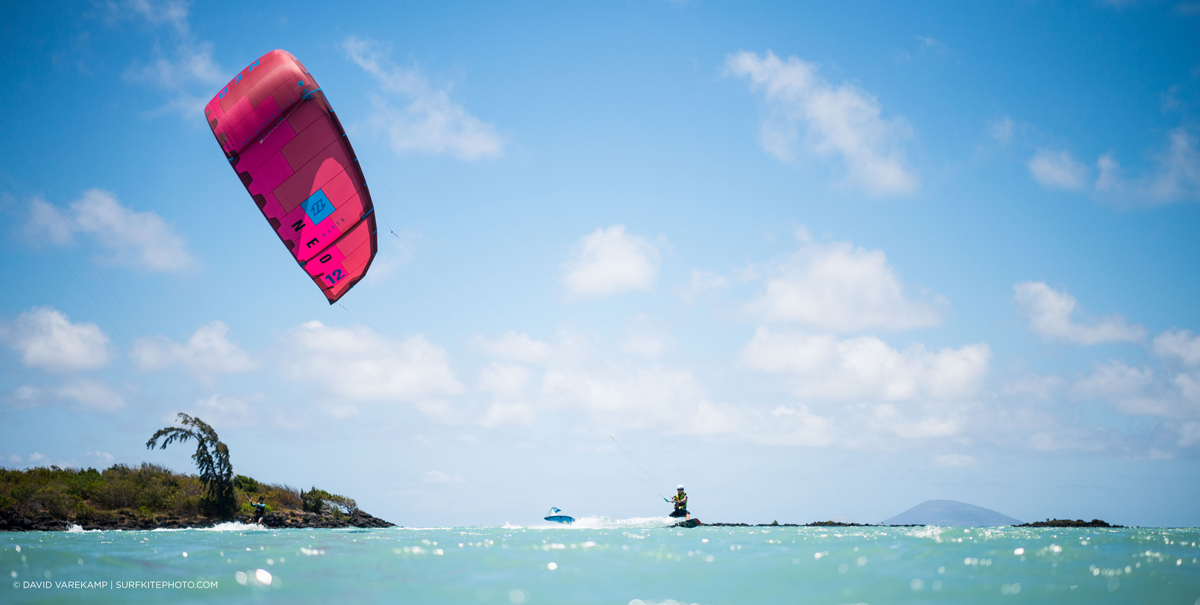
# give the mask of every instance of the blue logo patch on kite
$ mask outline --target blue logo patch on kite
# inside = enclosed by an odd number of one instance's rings
[[[310,220],[312,225],[316,225],[333,213],[335,209],[322,190],[318,190],[301,203],[301,206],[305,211]]]

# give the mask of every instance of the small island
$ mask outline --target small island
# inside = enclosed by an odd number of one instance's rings
[[[200,419],[180,414],[181,426],[160,429],[146,445],[151,449],[161,441],[162,449],[172,442],[197,441],[197,451],[192,457],[200,471],[199,475],[178,474],[158,465],[143,462],[139,467],[118,464],[104,470],[46,467],[21,470],[0,469],[0,531],[64,531],[76,525],[85,530],[134,530],[202,528],[233,521],[249,523],[253,520],[252,500],[267,504],[262,526],[273,528],[381,528],[395,525],[360,510],[353,499],[314,488],[305,492],[285,485],[267,484],[231,471],[228,447],[218,439],[215,431]]]
[[[1061,519],[1046,519],[1048,520],[1016,525],[1016,527],[1042,527],[1065,528],[1073,527],[1076,528],[1123,528],[1126,526],[1118,525],[1113,525],[1098,519],[1093,519],[1092,521]]]

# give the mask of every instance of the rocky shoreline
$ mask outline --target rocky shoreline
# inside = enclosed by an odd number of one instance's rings
[[[774,522],[770,523],[749,524],[745,523],[701,523],[700,525],[708,527],[925,527],[920,524],[876,524],[848,523],[829,521],[822,521],[803,524],[785,523]],[[1126,528],[1121,525],[1113,525],[1101,520],[1095,519],[1089,522],[1081,520],[1061,520],[1055,519],[1045,521],[1015,525],[1010,527],[1048,527],[1111,528]]]
[[[1112,525],[1104,521],[1097,519],[1093,519],[1092,521],[1074,520],[1047,519],[1046,521],[1042,521],[1017,525],[1014,527],[1043,527],[1066,528],[1072,527],[1089,528],[1123,528],[1126,526],[1118,525]]]
[[[203,516],[158,516],[151,518],[115,513],[104,518],[64,520],[45,514],[37,516],[0,516],[0,531],[66,531],[76,524],[84,530],[138,530],[208,528],[224,522],[233,521],[250,524],[251,516],[239,516],[232,519],[219,519]],[[269,512],[264,518],[263,525],[272,529],[325,528],[388,528],[396,525],[360,510],[339,517],[295,510]],[[773,522],[756,524],[738,523],[702,523],[698,525],[709,527],[913,527],[917,525],[885,525],[822,521],[802,524]],[[1089,528],[1125,528],[1097,519],[1090,521],[1049,519],[1045,521],[1021,524],[1012,527]]]
[[[924,527],[919,525],[884,525],[852,523],[840,523],[818,522],[801,524],[791,523],[762,523],[758,524],[736,523],[702,523],[701,525],[708,527]]]
[[[72,525],[78,525],[84,530],[138,530],[208,528],[224,522],[235,521],[249,524],[252,519],[248,516],[239,516],[232,519],[219,519],[203,516],[159,516],[151,518],[115,513],[102,518],[84,519],[56,519],[46,514],[35,516],[0,516],[0,531],[68,531]],[[394,527],[394,524],[359,510],[340,517],[293,510],[270,512],[264,517],[263,526],[270,528],[379,528]]]

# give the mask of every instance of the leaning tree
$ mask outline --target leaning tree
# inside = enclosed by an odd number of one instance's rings
[[[162,437],[161,450],[176,441],[183,442],[193,439],[197,441],[197,448],[192,457],[198,468],[200,479],[205,489],[205,495],[202,501],[203,508],[210,513],[222,518],[232,517],[237,507],[234,491],[232,466],[229,461],[228,447],[221,441],[213,428],[198,418],[182,413],[178,413],[181,427],[166,427],[156,432],[146,444],[148,449],[154,449]]]

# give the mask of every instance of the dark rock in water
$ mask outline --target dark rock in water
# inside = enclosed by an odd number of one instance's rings
[[[805,524],[787,523],[781,523],[774,521],[771,523],[749,524],[745,523],[710,523],[701,525],[713,527],[870,527],[870,524],[847,523],[832,521],[823,521]]]
[[[338,517],[328,515],[324,516],[309,512],[289,510],[265,514],[263,521],[264,526],[274,528],[378,528],[393,527],[393,524],[373,516],[360,510],[356,510],[349,515]],[[247,523],[253,521],[249,516],[241,520]]]
[[[1016,525],[1022,522],[992,510],[961,502],[944,500],[931,500],[922,503],[896,516],[881,522],[882,525],[928,525],[966,527],[991,527]]]
[[[1017,525],[1019,527],[1069,527],[1092,528],[1124,528],[1124,526],[1118,525],[1111,525],[1104,521],[1098,519],[1094,519],[1090,522],[1082,520],[1073,520],[1047,519],[1046,521],[1042,521]]]

